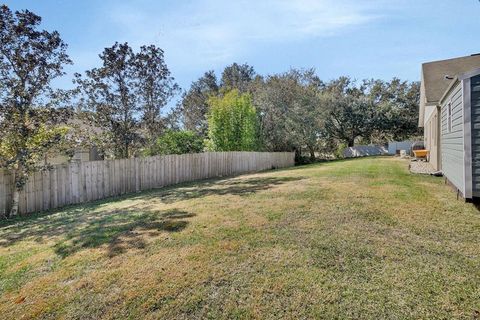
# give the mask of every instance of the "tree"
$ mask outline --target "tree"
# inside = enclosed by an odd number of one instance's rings
[[[347,77],[342,77],[333,80],[326,85],[321,98],[326,102],[328,110],[325,122],[325,128],[324,133],[327,138],[341,141],[349,147],[354,146],[356,140],[363,139],[370,142],[373,133],[381,130],[384,120],[381,108],[379,108],[378,103],[370,92],[369,85],[364,85],[368,82],[364,80],[362,85],[358,86],[356,82]]]
[[[169,130],[157,139],[153,147],[152,147],[150,155],[169,154],[179,154],[198,153],[203,151],[204,147],[203,138],[199,136],[195,133],[191,131],[177,131]]]
[[[148,46],[142,46],[139,53],[134,56],[133,60],[135,71],[134,71],[138,84],[135,89],[135,94],[139,99],[141,114],[141,123],[147,134],[147,139],[151,145],[165,128],[167,124],[162,121],[161,112],[170,99],[178,92],[179,86],[175,83],[165,62],[163,50],[153,45]]]
[[[365,80],[358,86],[349,77],[341,77],[330,82],[326,87],[325,96],[329,100],[330,112],[328,119],[328,127],[326,132],[330,137],[344,141],[349,146],[353,146],[355,139],[361,139],[370,143],[384,143],[390,140],[401,140],[420,134],[417,127],[418,117],[419,83],[415,81],[411,83],[395,78],[388,82],[377,79]]]
[[[7,6],[1,5],[0,11],[0,165],[13,171],[14,178],[14,190],[10,216],[15,216],[18,211],[19,194],[27,181],[30,174],[42,167],[41,158],[53,147],[58,145],[68,132],[68,128],[63,125],[70,112],[66,109],[58,109],[53,107],[66,98],[65,93],[59,91],[55,92],[50,85],[52,80],[63,75],[63,65],[72,63],[66,52],[67,45],[62,41],[58,32],[54,31],[38,30],[41,23],[41,17],[27,10],[13,13]],[[44,100],[50,101],[45,104]]]
[[[181,115],[185,129],[192,131],[203,137],[207,137],[208,129],[207,112],[208,114],[208,100],[210,96],[217,95],[219,91],[219,87],[214,71],[209,71],[196,81],[192,83],[190,89],[184,94],[181,102],[175,113]]]
[[[311,161],[315,161],[315,156],[322,134],[324,121],[325,105],[324,100],[321,99],[321,92],[323,84],[315,74],[314,69],[304,71],[292,70],[287,74],[294,79],[296,96],[292,104],[290,114],[286,119],[286,130],[292,134],[292,139],[297,147],[297,149],[306,148],[310,156]]]
[[[324,85],[316,75],[313,69],[305,70],[297,70],[293,69],[288,72],[282,74],[270,76],[262,83],[257,84],[253,90],[255,94],[255,105],[259,108],[260,116],[260,124],[262,141],[266,149],[270,151],[281,151],[292,150],[296,151],[297,157],[301,156],[302,149],[307,149],[311,159],[314,159],[323,126],[323,117],[325,107],[320,98],[320,94],[323,89]]]
[[[208,134],[208,122],[207,118],[208,108],[208,99],[212,96],[216,96],[221,92],[225,92],[234,89],[238,89],[241,93],[250,92],[252,83],[255,79],[255,72],[253,68],[247,64],[240,65],[235,63],[224,68],[219,84],[217,78],[213,70],[208,71],[196,81],[192,83],[189,90],[184,93],[181,101],[174,111],[177,119],[179,119],[185,129],[193,131],[206,138]]]
[[[291,151],[295,150],[295,142],[293,136],[287,127],[287,119],[291,113],[291,107],[295,98],[296,93],[292,90],[294,81],[284,75],[273,75],[267,77],[265,81],[257,83],[258,88],[255,88],[254,103],[258,110],[260,117],[260,135],[262,143],[266,150],[271,151]]]
[[[237,89],[242,93],[249,91],[249,83],[253,80],[255,76],[255,72],[253,67],[245,63],[241,65],[236,63],[234,63],[226,67],[222,73],[221,82],[221,86],[224,90],[228,90]]]
[[[135,65],[136,57],[128,43],[115,43],[112,47],[106,48],[99,56],[103,66],[86,71],[84,79],[80,74],[76,74],[75,82],[78,86],[78,90],[83,94],[80,99],[80,106],[86,110],[91,110],[90,118],[94,125],[103,128],[103,138],[108,146],[112,149],[115,156],[121,158],[126,158],[132,155],[132,146],[139,142],[140,138],[138,134],[139,122],[137,115],[141,110],[140,106],[141,100],[138,91],[138,71]]]
[[[250,94],[246,93],[242,94],[236,89],[227,92],[222,96],[211,97],[209,100],[209,112],[208,116],[209,130],[209,148],[215,151],[253,151],[258,149],[258,127],[256,111],[252,103]]]
[[[412,82],[402,81],[397,78],[393,78],[389,83],[381,80],[372,80],[364,81],[363,88],[365,94],[371,98],[377,106],[381,119],[379,119],[379,130],[384,137],[388,140],[401,140],[420,135],[421,133],[418,127],[418,103],[420,99],[420,86],[419,82]]]
[[[330,110],[325,122],[325,132],[328,137],[340,140],[346,143],[348,147],[353,147],[356,139],[360,137],[369,139],[373,131],[377,129],[378,119],[378,114],[375,106],[372,100],[362,96],[358,97],[352,96],[340,96],[327,93],[325,97],[329,106]]]

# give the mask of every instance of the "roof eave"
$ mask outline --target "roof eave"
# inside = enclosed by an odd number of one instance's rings
[[[459,80],[463,80],[469,78],[479,75],[480,75],[480,68],[476,68],[476,69],[471,70],[468,72],[458,75]]]
[[[477,68],[467,72],[459,75],[455,77],[447,89],[444,93],[439,101],[439,104],[442,104],[448,95],[454,87],[464,80],[475,76],[480,75],[480,68]]]
[[[420,93],[419,113],[418,126],[419,127],[423,127],[424,125],[425,104],[425,88],[423,70],[423,66],[422,64],[421,73]]]
[[[441,104],[443,103],[445,99],[449,94],[454,87],[461,81],[457,75],[452,81],[445,92],[444,93],[440,99],[438,103]]]

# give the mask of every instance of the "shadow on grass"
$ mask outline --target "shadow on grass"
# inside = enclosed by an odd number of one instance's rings
[[[157,236],[161,231],[174,232],[182,231],[189,223],[185,219],[196,215],[175,209],[161,212],[137,212],[133,210],[118,211],[113,214],[104,216],[89,223],[85,226],[68,232],[63,240],[54,246],[55,253],[64,258],[85,248],[96,248],[106,244],[108,245],[108,256],[112,257],[125,252],[131,249],[144,249],[146,244],[143,236]]]
[[[50,216],[44,216],[24,224],[9,227],[9,232],[4,231],[0,242],[1,246],[7,247],[27,238],[31,238],[37,242],[43,242],[47,239],[58,236],[64,236],[54,246],[54,250],[60,257],[66,257],[83,249],[99,247],[103,245],[108,245],[108,255],[112,257],[122,253],[129,249],[141,249],[145,247],[144,236],[154,236],[163,231],[170,232],[182,231],[188,224],[187,218],[195,217],[195,214],[176,209],[160,211],[150,211],[146,209],[136,209],[135,206],[114,210],[92,211],[94,206],[87,206],[66,214],[62,213]]]
[[[12,245],[19,241],[30,238],[38,242],[43,242],[54,237],[63,237],[55,246],[55,251],[60,255],[65,257],[84,248],[94,248],[109,243],[109,254],[114,255],[120,253],[129,247],[143,247],[144,243],[139,234],[162,231],[173,232],[184,230],[188,223],[185,219],[194,216],[194,214],[178,210],[156,211],[154,207],[148,207],[148,201],[157,200],[170,204],[180,201],[214,195],[234,195],[243,196],[266,190],[278,185],[289,182],[301,180],[305,177],[260,177],[243,179],[214,179],[188,183],[114,198],[105,199],[82,205],[75,205],[51,212],[42,213],[0,222],[0,246],[7,247]],[[136,200],[144,201],[147,206],[136,204],[120,209],[107,209],[109,205],[123,200]]]
[[[306,179],[303,177],[258,177],[260,178],[235,179],[207,181],[192,185],[190,184],[173,188],[169,188],[162,191],[148,194],[141,197],[143,199],[158,199],[167,204],[214,195],[220,196],[227,195],[245,196],[273,188],[274,187],[286,183]]]

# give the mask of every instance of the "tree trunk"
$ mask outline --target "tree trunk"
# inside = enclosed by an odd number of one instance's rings
[[[349,147],[353,147],[354,145],[354,138],[350,139],[349,138],[347,142],[348,146]]]
[[[15,186],[12,198],[11,207],[10,214],[9,212],[9,217],[14,217],[18,214],[19,198],[20,192]]]
[[[310,159],[313,163],[314,162],[316,158],[315,153],[315,151],[313,147],[309,147]]]
[[[125,142],[124,157],[122,158],[128,158],[129,147],[129,143],[127,142]]]
[[[12,197],[10,213],[9,212],[9,217],[15,217],[18,213],[19,200],[20,190],[18,190],[18,185],[17,181],[19,176],[18,170],[14,170],[13,172],[14,176],[14,180],[13,178],[14,184],[14,189]]]
[[[301,149],[299,148],[294,148],[295,156],[295,163],[301,163],[302,159],[301,161]]]

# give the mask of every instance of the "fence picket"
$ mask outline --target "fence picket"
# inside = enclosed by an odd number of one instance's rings
[[[103,198],[191,181],[238,174],[274,168],[288,167],[294,164],[294,153],[234,152],[208,152],[197,154],[170,155],[142,158],[81,162],[57,165],[48,171],[35,173],[29,177],[24,189],[20,194],[19,205],[19,213],[24,214],[61,207],[65,205],[85,202]],[[5,170],[0,170],[0,214],[9,213],[14,187],[13,175]]]

